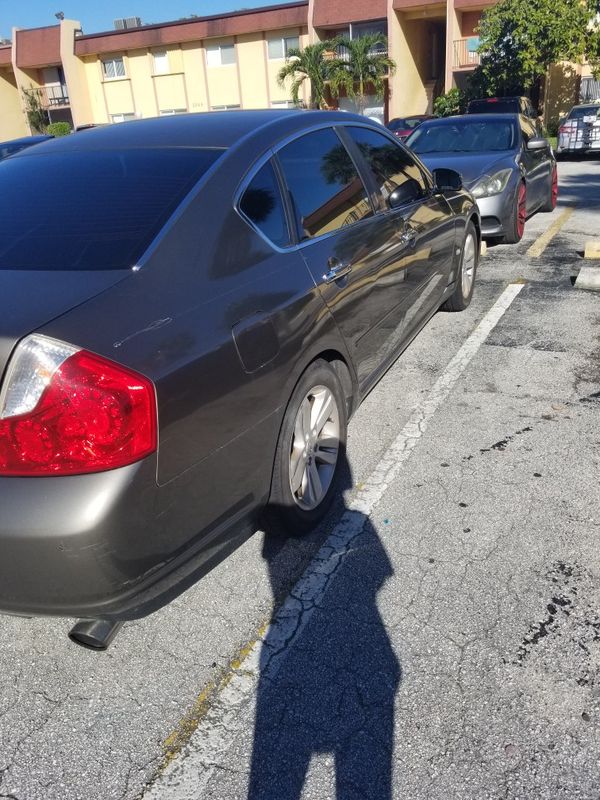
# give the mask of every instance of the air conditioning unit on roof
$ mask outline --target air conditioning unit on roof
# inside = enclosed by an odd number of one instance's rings
[[[130,17],[126,18],[122,18],[114,20],[114,28],[118,30],[128,29],[132,28],[141,27],[142,22],[140,17]]]

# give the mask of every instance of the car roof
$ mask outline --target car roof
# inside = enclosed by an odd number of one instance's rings
[[[516,121],[523,115],[508,112],[510,113],[489,113],[480,115],[474,114],[457,115],[426,120],[423,124],[429,126],[443,125],[448,123],[459,122],[467,122],[473,124],[477,121],[485,121],[486,123],[496,121],[505,121],[508,119]]]
[[[266,128],[272,129],[274,135],[277,130],[291,133],[322,121],[331,124],[347,123],[353,119],[378,128],[382,127],[371,122],[367,118],[344,112],[289,110],[243,110],[195,113],[136,120],[89,129],[84,136],[71,136],[61,137],[35,148],[35,153],[31,153],[31,157],[53,152],[107,150],[129,148],[158,147],[228,148],[251,134],[256,134],[260,131],[263,138]],[[16,157],[28,157],[24,154]]]
[[[31,136],[23,137],[2,142],[0,142],[0,146],[15,145],[25,144],[26,145],[32,145],[41,142],[53,139],[54,137],[50,135],[37,135]]]

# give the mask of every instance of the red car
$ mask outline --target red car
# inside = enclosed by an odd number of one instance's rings
[[[387,128],[403,142],[419,125],[425,121],[434,118],[430,115],[416,115],[404,118],[394,118],[387,124]]]

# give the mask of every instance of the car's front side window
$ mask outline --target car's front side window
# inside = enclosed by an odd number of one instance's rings
[[[252,179],[241,198],[240,209],[250,222],[268,239],[277,246],[284,247],[289,244],[289,237],[284,208],[276,176],[272,165],[269,160],[260,169]]]
[[[307,133],[279,150],[278,157],[294,208],[301,240],[317,237],[362,220],[373,214],[368,194],[350,156],[342,142],[331,127]]]
[[[345,129],[353,139],[369,166],[384,200],[398,187],[410,185],[414,188],[413,194],[415,200],[426,195],[428,188],[421,170],[413,159],[399,145],[377,132],[367,128],[349,127]]]

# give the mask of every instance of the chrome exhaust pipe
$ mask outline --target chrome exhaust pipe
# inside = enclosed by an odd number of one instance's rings
[[[98,651],[103,651],[107,649],[122,626],[123,622],[119,621],[100,619],[93,619],[91,620],[79,620],[71,629],[68,635],[70,640],[83,647]]]

